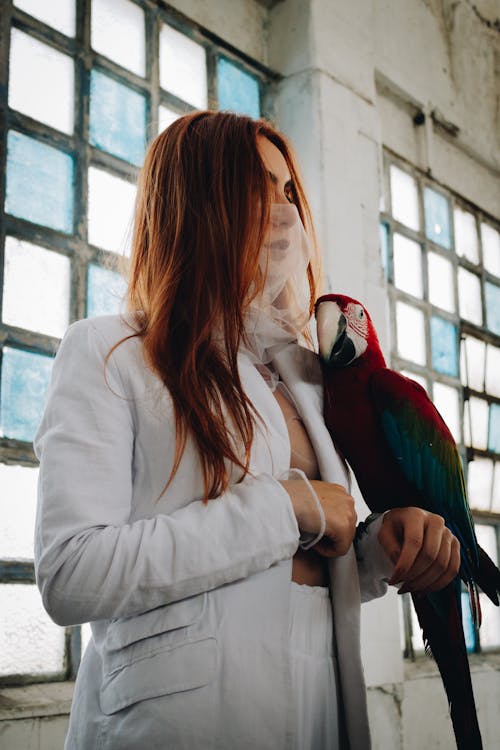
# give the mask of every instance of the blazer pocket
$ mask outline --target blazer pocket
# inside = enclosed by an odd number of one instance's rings
[[[179,644],[150,656],[141,658],[105,677],[100,690],[100,701],[102,713],[109,715],[141,701],[180,692],[207,685],[215,675],[217,656],[217,646],[215,637],[206,637],[199,640]]]
[[[216,637],[207,634],[210,624],[199,625],[207,606],[208,591],[130,617],[120,618],[109,623],[102,654],[103,664],[103,680],[100,691],[101,707],[104,713],[109,714],[142,700],[207,685],[215,673],[217,650]]]
[[[140,614],[113,620],[108,626],[104,645],[105,651],[121,653],[125,658],[125,652],[120,651],[126,647],[159,634],[184,628],[198,622],[202,616],[207,604],[208,592],[205,591],[193,596],[185,598],[169,604],[158,607]],[[120,658],[111,659],[118,666]]]

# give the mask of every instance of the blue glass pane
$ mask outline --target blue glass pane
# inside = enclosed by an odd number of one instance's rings
[[[386,277],[388,276],[388,268],[389,246],[389,228],[388,224],[384,222],[380,222],[379,227],[380,244],[381,252],[381,258],[382,266],[384,270]]]
[[[217,64],[218,108],[222,110],[229,110],[255,118],[260,118],[260,106],[259,83],[255,77],[237,67],[224,57],[218,57]]]
[[[469,594],[465,592],[461,592],[462,614],[462,620],[465,639],[467,651],[470,653],[475,651],[476,643],[476,636],[470,603]]]
[[[53,358],[49,356],[42,355],[9,347],[4,347],[2,355],[2,363],[0,391],[0,434],[12,438],[25,441],[32,441],[42,416],[47,388],[49,384]]]
[[[488,445],[488,449],[500,454],[500,405],[491,403],[489,411],[489,424]]]
[[[500,287],[489,282],[485,282],[485,289],[486,313],[487,323],[487,327],[493,332],[500,335]]]
[[[99,315],[116,314],[120,313],[120,304],[126,289],[126,283],[123,277],[119,273],[112,270],[104,268],[95,264],[89,264],[88,271],[88,283],[87,316],[92,317]]]
[[[10,131],[8,135],[7,150],[7,182],[5,206],[6,212],[29,221],[68,233],[73,231],[73,160],[71,156],[16,131]]]
[[[433,368],[438,372],[452,376],[458,376],[458,354],[457,331],[456,326],[440,317],[436,316],[432,316],[431,321],[431,341],[432,363]]]
[[[451,249],[450,209],[448,200],[443,195],[428,187],[424,188],[424,204],[426,235],[431,240],[448,249]]]
[[[91,74],[90,95],[90,143],[95,146],[135,165],[141,165],[144,157],[146,134],[145,130],[146,116],[146,101],[144,96],[98,71],[94,69]]]

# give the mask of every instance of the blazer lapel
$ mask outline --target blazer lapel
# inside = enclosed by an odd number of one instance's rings
[[[341,688],[341,721],[340,730],[343,748],[348,746],[353,750],[370,750],[370,738],[368,722],[360,717],[367,715],[366,695],[360,652],[360,596],[356,557],[353,545],[345,555],[328,559],[332,608],[334,619],[334,647],[340,669],[338,675]],[[317,457],[321,479],[328,482],[340,484],[351,492],[351,482],[348,470],[337,452],[323,419],[323,389],[321,368],[317,354],[293,342],[274,356],[272,361],[295,400]],[[340,607],[335,608],[335,603],[341,603]],[[359,711],[363,706],[365,713]]]

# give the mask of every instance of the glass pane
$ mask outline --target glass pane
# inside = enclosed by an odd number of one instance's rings
[[[73,160],[68,154],[15,131],[10,131],[8,135],[7,158],[7,183],[5,207],[6,212],[29,221],[68,233],[72,233],[73,223]]]
[[[403,236],[398,233],[394,233],[393,243],[394,263],[394,281],[396,286],[400,289],[408,293],[421,298],[423,294],[422,271],[422,252],[420,244]]]
[[[401,357],[415,362],[422,365],[426,364],[425,334],[424,325],[424,317],[422,312],[414,307],[401,302],[397,302],[396,312],[398,352]]]
[[[480,602],[482,613],[482,622],[479,634],[482,648],[492,648],[500,645],[500,609],[492,603],[487,596],[481,593],[480,596]],[[498,565],[498,556],[496,534],[495,526],[480,524],[475,524],[475,530],[478,543],[486,552],[496,565]]]
[[[35,521],[37,498],[37,487],[39,468],[16,465],[9,465],[0,463],[0,489],[2,520],[0,527],[0,559],[11,558],[33,560],[34,556],[33,550]]]
[[[493,469],[493,462],[489,459],[477,457],[468,464],[468,499],[470,507],[477,510],[490,510],[490,503]]]
[[[465,335],[461,342],[461,381],[463,385],[467,385],[474,390],[483,391],[485,370],[485,342]]]
[[[158,132],[160,133],[172,124],[180,115],[172,110],[164,106],[159,106],[159,125]]]
[[[95,146],[135,165],[141,165],[144,158],[146,133],[145,129],[146,101],[144,96],[98,71],[94,69],[91,74],[90,93],[90,143]]]
[[[497,453],[500,453],[500,405],[496,404],[490,404],[489,426],[488,449]]]
[[[485,223],[481,223],[481,231],[483,255],[483,264],[486,270],[495,275],[500,277],[500,233],[496,229]]]
[[[50,0],[50,2],[41,2],[41,0],[14,0],[14,5],[29,14],[68,36],[75,36],[75,0]]]
[[[145,76],[145,34],[144,11],[136,5],[128,0],[92,0],[91,21],[91,46],[97,52],[105,56],[122,66],[141,76]]]
[[[450,312],[455,312],[454,276],[452,263],[440,255],[429,251],[428,256],[429,301],[434,305]]]
[[[430,329],[431,337],[432,367],[438,372],[452,376],[458,376],[458,356],[457,329],[454,324],[437,316],[432,316]]]
[[[500,611],[499,607],[493,604],[486,594],[479,593],[482,616],[482,623],[479,632],[479,637],[482,649],[497,648],[500,644]]]
[[[62,671],[64,664],[64,652],[65,630],[53,622],[43,608],[40,594],[36,585],[20,584],[0,584],[0,610],[2,614],[2,628],[0,628],[0,675],[29,673],[33,674],[54,673]]]
[[[492,511],[496,513],[500,513],[500,461],[496,461],[494,469],[493,494],[492,503]]]
[[[109,173],[90,166],[88,177],[89,194],[88,199],[88,237],[90,244],[118,253],[130,254],[130,244],[136,189],[134,185]]]
[[[180,32],[167,25],[163,25],[160,34],[160,84],[163,89],[167,90],[196,108],[207,109],[207,89],[206,52],[204,47]]]
[[[500,348],[491,345],[487,345],[486,354],[486,381],[485,388],[487,393],[495,396],[500,397]]]
[[[2,319],[4,323],[29,330],[61,338],[69,323],[70,273],[70,259],[63,255],[12,237],[7,237],[5,245],[5,258]],[[32,293],[36,288],[36,296]]]
[[[44,405],[45,395],[49,384],[53,358],[51,357],[5,346],[2,353],[2,366],[0,388],[0,434],[15,439],[31,442],[42,416]]]
[[[392,213],[395,219],[413,229],[419,230],[419,214],[417,184],[414,178],[410,175],[392,164],[390,170],[391,195],[392,203]]]
[[[426,378],[422,376],[412,372],[408,370],[400,370],[400,374],[411,379],[415,381],[425,389],[429,394],[428,386]]]
[[[456,388],[437,382],[433,384],[433,401],[436,407],[452,434],[455,442],[460,443],[461,441],[459,394]]]
[[[489,413],[488,404],[485,400],[473,397],[464,403],[464,435],[465,443],[479,449],[485,450],[487,447],[488,417]]]
[[[500,286],[498,286],[489,282],[485,282],[485,293],[486,311],[487,325],[488,329],[500,336]]]
[[[425,223],[426,234],[428,238],[446,248],[451,249],[450,209],[449,202],[447,198],[438,192],[429,187],[425,187],[424,192],[424,201]]]
[[[381,256],[381,260],[382,266],[384,270],[384,275],[387,276],[388,263],[389,253],[389,232],[390,232],[388,224],[385,222],[379,222],[379,235]]]
[[[126,282],[121,274],[112,270],[91,263],[88,268],[88,284],[87,317],[93,317],[98,315],[117,314],[121,311],[121,302],[126,289]]]
[[[472,616],[470,600],[468,592],[461,592],[462,616],[462,622],[467,652],[475,652],[476,642],[476,634]]]
[[[218,57],[217,65],[218,110],[229,110],[255,118],[260,118],[260,103],[259,82],[255,77],[242,70],[224,57]]]
[[[478,543],[488,555],[494,563],[498,566],[498,553],[495,527],[491,525],[479,524],[475,524],[475,532]]]
[[[478,243],[475,216],[469,212],[463,211],[456,207],[454,211],[455,233],[455,247],[458,255],[466,258],[475,264],[479,263]]]
[[[9,77],[9,104],[11,108],[64,132],[72,134],[73,130],[74,86],[74,64],[70,57],[62,53],[13,27],[11,37]]]
[[[458,275],[459,305],[460,316],[478,325],[482,325],[481,293],[479,277],[463,268],[458,268]]]

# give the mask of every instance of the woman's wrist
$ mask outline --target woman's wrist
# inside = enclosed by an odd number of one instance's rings
[[[297,468],[291,468],[282,474],[279,480],[290,495],[300,532],[300,539],[299,544],[302,549],[307,550],[313,546],[323,538],[326,530],[326,520],[324,512],[316,492],[304,472]],[[301,487],[300,493],[293,492],[298,478],[305,484],[306,491]],[[290,482],[291,475],[296,476]]]

